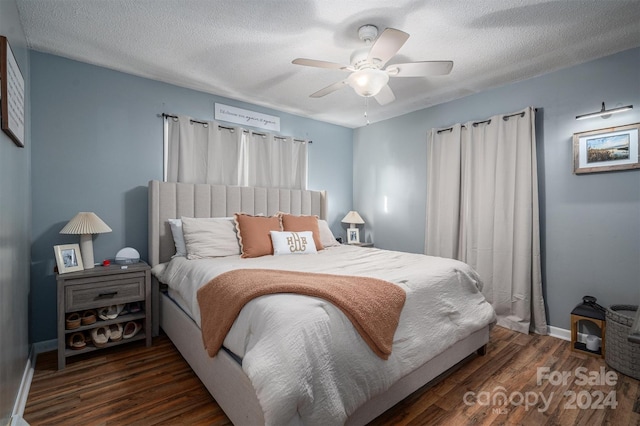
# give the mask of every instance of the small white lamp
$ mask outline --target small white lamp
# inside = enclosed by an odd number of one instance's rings
[[[89,269],[94,268],[94,259],[92,239],[92,234],[105,233],[112,232],[112,229],[93,212],[79,212],[75,217],[70,220],[67,224],[60,232],[62,234],[80,234],[80,247],[84,269]]]
[[[350,224],[350,228],[355,228],[357,223],[358,224],[363,224],[365,223],[359,214],[355,211],[349,211],[346,216],[342,219],[341,223],[348,223]]]
[[[366,223],[356,211],[349,211],[346,216],[342,219],[341,223],[349,223],[350,225],[348,233],[347,231],[348,241],[349,244],[359,243],[359,233],[357,229],[356,224],[362,224]]]

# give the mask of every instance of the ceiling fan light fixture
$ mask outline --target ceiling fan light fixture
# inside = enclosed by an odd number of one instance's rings
[[[376,96],[384,86],[388,83],[389,77],[385,71],[373,68],[367,68],[353,72],[347,79],[348,83],[359,96],[367,97]]]
[[[359,38],[365,42],[366,46],[352,51],[349,65],[313,59],[299,58],[292,61],[293,64],[328,69],[335,69],[352,72],[348,77],[312,93],[309,97],[316,98],[322,97],[341,89],[348,85],[360,96],[367,98],[374,97],[379,105],[385,105],[396,100],[395,96],[388,82],[390,77],[423,77],[431,75],[442,75],[449,74],[453,65],[453,61],[424,61],[392,64],[385,68],[409,38],[409,34],[393,28],[387,28],[378,35],[377,27],[370,25],[364,25],[359,28],[358,32]]]

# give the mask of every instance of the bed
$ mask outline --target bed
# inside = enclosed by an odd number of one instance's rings
[[[150,181],[149,186],[149,260],[154,272],[153,294],[155,334],[162,328],[232,422],[237,425],[278,424],[366,424],[412,393],[475,352],[483,353],[496,314],[481,295],[477,276],[467,266],[456,261],[412,254],[349,246],[329,247],[316,255],[270,256],[248,259],[232,256],[227,259],[198,259],[172,258],[176,250],[168,220],[178,218],[224,218],[240,212],[270,216],[280,211],[294,215],[315,215],[324,220],[327,210],[326,193],[322,191],[274,189]],[[245,325],[260,313],[261,300],[281,301],[282,305],[320,307],[333,322],[341,323],[341,313],[329,304],[311,297],[296,295],[268,295],[247,304],[230,330],[222,350],[211,358],[203,346],[200,313],[192,296],[177,289],[161,292],[157,277],[176,277],[188,287],[234,268],[301,269],[322,274],[338,271],[351,275],[372,276],[393,282],[407,290],[407,300],[401,314],[392,352],[387,361],[372,354],[347,323],[339,334],[332,329],[330,343],[333,349],[321,359],[309,361],[325,363],[331,371],[343,369],[340,375],[363,374],[352,381],[360,384],[354,389],[342,389],[347,385],[331,383],[331,374],[323,374],[322,380],[329,389],[315,389],[317,377],[304,378],[289,383],[278,373],[264,374],[276,364],[267,365],[258,371],[264,361],[256,362],[258,349],[281,344],[276,338],[258,340],[247,345],[257,324]],[[440,275],[437,293],[425,298],[426,302],[417,302],[418,290],[411,288],[413,277],[401,278],[412,269],[395,262],[432,263],[436,269],[452,271],[446,282]],[[429,317],[445,309],[441,327],[428,326],[425,318],[423,336],[402,341],[405,334],[422,328],[422,319],[412,313],[417,310]],[[465,292],[462,309],[450,306],[446,294],[459,285]],[[381,378],[367,382],[370,372],[364,371],[370,365]],[[341,352],[339,362],[357,363],[344,368],[333,358],[333,352]],[[337,398],[339,407],[320,407],[328,399]],[[304,395],[286,395],[290,389],[299,387]],[[296,374],[296,361],[290,363],[291,374]],[[282,381],[281,388],[270,387]],[[372,261],[372,265],[366,266],[361,262]],[[424,338],[422,346],[416,344]]]

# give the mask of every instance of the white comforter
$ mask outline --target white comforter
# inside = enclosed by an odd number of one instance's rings
[[[310,425],[343,424],[347,417],[368,399],[384,391],[396,381],[463,338],[495,321],[495,312],[480,292],[481,284],[475,272],[465,264],[454,260],[367,248],[343,246],[324,250],[315,255],[268,256],[252,259],[242,259],[238,256],[212,259],[190,260],[175,258],[170,263],[154,268],[154,272],[162,282],[169,284],[171,296],[200,324],[200,312],[196,298],[197,289],[222,272],[239,268],[264,268],[374,277],[396,283],[406,291],[407,297],[395,335],[392,355],[385,361],[375,355],[363,340],[343,313],[328,302],[315,298],[290,294],[267,295],[254,300],[245,306],[224,341],[224,346],[242,359],[242,368],[253,384],[269,425],[305,424]]]

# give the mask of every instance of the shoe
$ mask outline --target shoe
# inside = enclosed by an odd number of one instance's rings
[[[84,312],[83,312],[81,320],[83,326],[84,325],[90,325],[95,323],[96,321],[96,311],[92,309]]]
[[[107,317],[108,312],[110,307],[103,307],[98,309],[98,317],[103,320],[106,320],[110,319]]]
[[[125,306],[124,304],[118,304],[120,305],[115,305],[109,306],[107,314],[108,319],[114,319],[118,317],[121,313]]]
[[[131,304],[130,302],[128,309],[130,314],[131,313],[137,313],[141,311],[141,307],[140,302],[133,302]]]
[[[118,315],[122,315],[124,310],[126,306],[126,304],[118,304],[120,305],[116,305],[116,318]]]
[[[78,350],[85,348],[86,346],[85,338],[83,333],[81,332],[75,332],[77,333],[70,334],[67,341],[68,345],[71,349]]]
[[[110,328],[102,326],[104,327],[98,327],[91,330],[91,335],[93,343],[96,347],[104,347],[108,343],[110,336]]]
[[[117,323],[118,324],[113,324],[109,325],[110,339],[111,341],[116,342],[122,340],[123,336],[123,328],[121,324]]]
[[[80,327],[81,323],[81,319],[79,313],[75,312],[68,315],[65,322],[66,329],[74,329]]]
[[[118,305],[113,305],[106,307],[100,308],[98,312],[99,318],[106,320],[111,320],[117,318],[124,308],[125,304],[120,304]]]
[[[128,339],[133,337],[142,329],[142,325],[138,322],[130,321],[125,324],[123,333],[123,337],[124,339]]]

